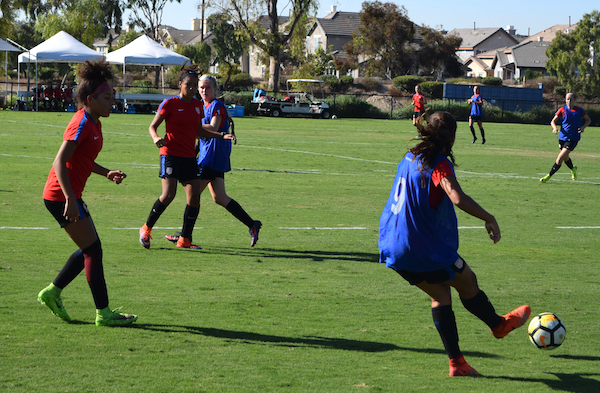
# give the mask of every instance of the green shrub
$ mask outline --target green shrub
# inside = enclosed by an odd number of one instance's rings
[[[143,79],[139,80],[135,80],[132,84],[134,87],[131,91],[131,93],[144,94],[155,94],[159,93],[158,89],[154,88],[154,86],[153,82],[147,79]]]
[[[231,76],[229,83],[228,89],[239,91],[251,86],[253,86],[254,82],[249,74],[244,72],[237,74]]]
[[[422,93],[428,98],[435,99],[441,99],[443,96],[443,90],[444,82],[422,82],[420,85]]]
[[[481,83],[484,85],[489,86],[502,86],[502,79],[497,77],[485,77],[481,79]]]
[[[380,109],[364,100],[353,95],[340,95],[327,98],[323,101],[328,104],[332,109],[332,113],[341,118],[386,118],[390,115],[381,111]]]
[[[336,76],[332,75],[323,75],[319,78],[324,81],[323,88],[328,91],[333,92],[338,91],[340,84],[340,82]]]
[[[420,83],[420,78],[416,76],[408,75],[404,75],[406,76],[401,76],[397,77],[392,80],[394,87],[405,92],[413,93],[416,85]]]
[[[567,92],[567,88],[563,86],[557,86],[555,87],[554,88],[554,94],[557,96],[562,97],[566,96]]]
[[[354,83],[354,78],[350,75],[345,75],[340,77],[340,83],[343,85],[348,86],[352,86]]]
[[[380,81],[376,78],[372,78],[368,77],[366,78],[362,78],[361,82],[360,83],[364,89],[364,90],[370,92],[379,90],[378,89],[380,85],[379,82]]]

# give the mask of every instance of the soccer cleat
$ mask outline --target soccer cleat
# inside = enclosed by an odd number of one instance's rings
[[[146,224],[145,223],[139,231],[139,241],[142,246],[147,249],[151,248],[150,247],[150,243],[152,228],[148,228]]]
[[[499,339],[505,337],[508,333],[517,328],[525,324],[530,316],[531,310],[528,305],[523,305],[509,313],[502,316],[502,322],[497,326],[491,330],[494,336]]]
[[[475,136],[472,141],[472,145],[473,144],[477,141],[477,139]]]
[[[179,239],[181,236],[181,232],[176,232],[176,234],[172,235],[165,235],[165,239],[173,243],[177,243]],[[191,242],[191,238],[190,236],[190,240]]]
[[[259,236],[259,232],[262,226],[262,225],[261,221],[254,221],[253,227],[249,229],[249,232],[251,236],[251,247],[254,247],[258,240]]]
[[[191,239],[184,238],[183,236],[180,236],[177,241],[177,247],[180,248],[197,249],[201,249],[201,247],[197,245],[195,245],[191,243]]]
[[[571,176],[573,181],[576,181],[577,179],[577,167],[575,166],[573,166],[573,169],[571,171]]]
[[[483,138],[481,143],[482,145],[486,143],[486,142],[485,138]]]
[[[96,318],[95,322],[96,326],[126,326],[131,324],[138,319],[137,315],[128,314],[119,312],[120,309],[111,310],[107,307],[106,309],[102,310],[96,310]]]
[[[71,319],[63,305],[60,296],[55,294],[55,292],[49,287],[45,287],[38,295],[38,301],[42,304],[47,306],[51,311],[55,315],[67,322],[71,321]]]
[[[549,175],[546,175],[540,179],[540,182],[545,183],[552,177],[548,174]]]
[[[478,372],[468,364],[462,355],[458,357],[449,360],[449,377],[464,376],[470,376],[475,377],[480,376],[480,373]]]

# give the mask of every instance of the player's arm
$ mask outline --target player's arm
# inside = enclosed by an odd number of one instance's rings
[[[54,160],[53,165],[58,181],[66,201],[63,216],[72,221],[77,221],[79,214],[79,208],[76,202],[76,198],[71,185],[68,170],[66,164],[76,150],[78,145],[76,141],[63,141],[63,142]]]
[[[92,169],[92,172],[103,176],[119,185],[127,175],[119,170],[110,170],[94,162],[94,165]]]
[[[558,131],[556,122],[560,119],[557,112],[553,118],[550,123],[552,127],[552,131],[555,135]]]
[[[584,132],[585,128],[587,128],[591,123],[591,118],[586,114],[588,113],[584,114],[583,118],[585,121],[585,122],[582,126],[578,132],[580,133]]]
[[[485,221],[485,226],[488,233],[493,242],[496,243],[500,240],[501,236],[499,227],[494,216],[489,213],[484,209],[468,195],[464,193],[454,175],[448,175],[442,179],[440,183],[443,189],[452,202],[456,206],[468,214]]]
[[[158,135],[157,130],[160,124],[163,122],[164,118],[160,113],[156,113],[156,114],[151,123],[149,127],[149,133],[155,145],[160,148],[161,147],[166,146],[166,142],[163,138]]]
[[[198,134],[197,132],[198,137],[211,138],[223,139],[230,140],[235,140],[235,135],[222,133],[218,131],[222,120],[222,115],[217,115],[212,117],[210,124],[204,124],[200,123],[198,129]]]

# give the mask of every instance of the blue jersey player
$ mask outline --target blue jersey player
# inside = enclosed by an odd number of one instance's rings
[[[470,130],[473,136],[473,140],[472,143],[475,143],[477,139],[473,125],[474,122],[477,122],[479,129],[481,133],[482,141],[482,145],[486,142],[484,129],[482,124],[483,112],[482,108],[483,100],[481,96],[479,86],[475,86],[473,90],[474,92],[473,96],[467,101],[472,106],[469,118],[469,124]]]
[[[459,244],[457,222],[454,205],[469,214],[485,221],[485,227],[494,243],[500,240],[501,234],[495,218],[463,192],[455,176],[452,149],[455,139],[457,125],[455,119],[448,112],[437,112],[430,116],[427,125],[418,124],[420,142],[406,154],[399,164],[389,198],[380,219],[379,230],[379,243],[380,261],[398,273],[412,285],[416,286],[431,297],[433,320],[449,358],[449,376],[476,376],[480,374],[466,362],[459,348],[457,326],[452,308],[451,287],[456,289],[465,308],[489,326],[495,338],[503,338],[512,330],[525,324],[530,314],[530,306],[524,305],[503,316],[498,315],[484,292],[479,288],[475,274],[457,252]]]
[[[546,183],[554,173],[556,173],[564,162],[571,171],[571,176],[573,181],[577,180],[577,167],[573,165],[570,154],[575,148],[581,138],[581,134],[591,122],[590,118],[583,109],[575,105],[576,97],[574,93],[567,93],[565,100],[567,104],[557,111],[551,122],[552,130],[554,134],[559,134],[559,147],[560,151],[555,163],[548,174],[540,179],[541,183]],[[556,122],[560,120],[561,128],[559,133]]]

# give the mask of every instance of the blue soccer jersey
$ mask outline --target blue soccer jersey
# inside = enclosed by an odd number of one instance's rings
[[[421,272],[432,271],[446,268],[455,262],[458,258],[458,247],[459,243],[457,221],[453,203],[446,195],[438,206],[433,208],[430,204],[431,187],[434,187],[431,180],[433,170],[440,161],[447,161],[454,175],[453,166],[446,157],[439,154],[431,168],[421,172],[418,168],[422,165],[413,153],[408,153],[399,164],[391,192],[380,219],[379,230],[379,242],[380,262],[395,270],[406,270],[414,272]]]
[[[572,110],[567,107],[569,106],[564,106],[557,111],[556,115],[562,120],[560,133],[558,139],[562,141],[579,141],[581,137],[579,131],[583,123],[583,116],[585,115],[585,111],[580,107],[574,107]]]
[[[227,172],[231,170],[230,160],[230,156],[232,148],[231,140],[227,140],[214,138],[199,138],[200,148],[198,160],[198,165],[205,166],[219,172]],[[221,123],[217,132],[224,132],[229,134],[229,121],[227,112],[223,103],[215,99],[205,106],[204,111],[205,115],[202,124],[210,124],[214,116],[221,115]]]
[[[481,103],[477,103],[476,101],[478,101],[482,100],[481,95],[479,94],[478,94],[471,96],[472,106],[470,114],[472,116],[479,116],[479,117],[483,116],[482,106]]]

